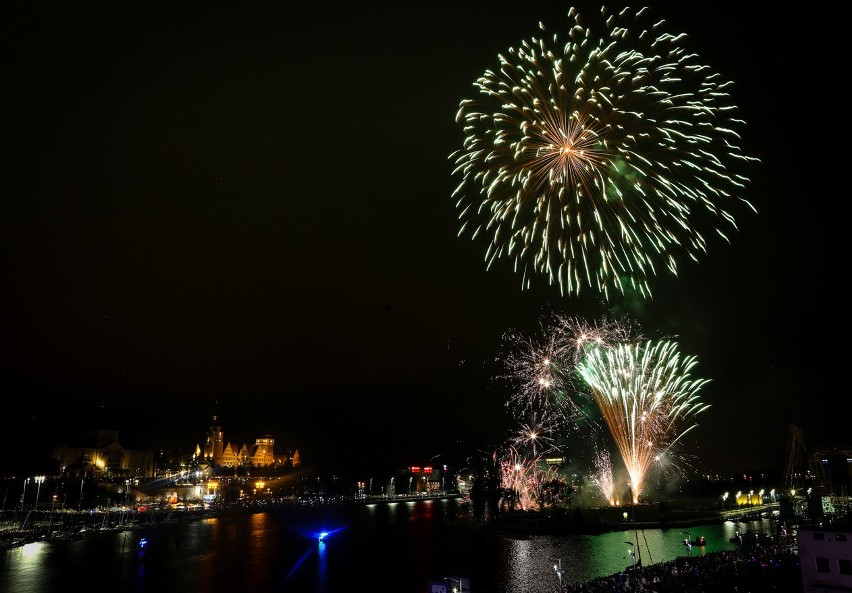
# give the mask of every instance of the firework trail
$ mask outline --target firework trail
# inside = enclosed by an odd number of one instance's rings
[[[533,411],[529,420],[521,423],[517,433],[514,439],[514,445],[517,449],[530,451],[533,457],[546,454],[555,449],[554,435],[557,431],[554,427],[554,423],[552,419],[552,414],[546,411]]]
[[[594,462],[595,466],[595,470],[591,477],[592,483],[598,488],[605,499],[611,505],[615,505],[614,490],[615,488],[611,458],[609,452],[605,450],[600,450],[596,452]]]
[[[591,323],[580,317],[563,315],[558,313],[552,313],[550,324],[553,330],[559,337],[558,341],[562,346],[560,351],[568,355],[572,364],[576,364],[583,356],[588,348],[599,347],[609,347],[621,343],[641,340],[641,334],[637,326],[626,319],[616,320],[604,317]]]
[[[558,473],[556,469],[546,464],[540,456],[529,457],[523,456],[515,447],[509,447],[507,454],[500,459],[500,467],[501,485],[504,491],[512,493],[514,499],[513,505],[518,506],[523,510],[528,510],[537,506],[541,510],[542,501],[541,496],[543,486],[549,482],[558,478]]]
[[[744,125],[730,96],[731,85],[682,46],[687,36],[665,33],[662,21],[645,24],[646,8],[636,12],[626,9],[611,16],[602,8],[599,29],[586,28],[574,8],[570,9],[567,42],[554,35],[548,43],[543,25],[541,38],[534,37],[498,56],[499,68],[486,71],[474,84],[478,96],[461,101],[457,119],[464,132],[463,147],[450,155],[461,181],[453,193],[461,222],[460,235],[490,235],[485,261],[488,268],[499,258],[512,259],[526,289],[534,275],[543,275],[564,294],[578,294],[584,285],[610,299],[612,294],[633,290],[647,299],[651,294],[649,282],[663,267],[676,275],[679,256],[697,261],[706,252],[707,234],[725,239],[735,228],[734,207],[754,208],[743,196],[748,180],[739,169],[756,159],[742,154],[739,129]]]
[[[542,318],[538,336],[531,337],[515,332],[508,332],[504,337],[506,353],[500,360],[506,371],[502,378],[508,381],[513,390],[507,403],[518,420],[518,428],[511,440],[507,454],[501,457],[503,486],[510,492],[517,492],[516,499],[523,508],[528,508],[536,499],[536,489],[545,479],[554,479],[558,474],[540,475],[543,456],[562,456],[569,434],[578,434],[584,443],[594,441],[601,430],[596,403],[589,395],[588,386],[577,377],[575,367],[588,348],[610,348],[625,341],[639,339],[635,328],[623,320],[619,321],[604,318],[591,323],[581,318],[553,313]],[[579,446],[574,442],[571,447],[575,455]],[[610,484],[608,500],[612,499]]]
[[[615,347],[589,348],[576,370],[589,386],[626,466],[630,479],[633,502],[637,502],[647,473],[653,464],[672,449],[679,439],[696,425],[691,423],[694,415],[710,407],[699,402],[697,392],[709,381],[690,378],[690,371],[697,361],[695,357],[680,355],[676,343],[669,341],[650,341],[640,344],[621,344]]]
[[[513,332],[504,335],[505,349],[509,352],[500,361],[506,371],[501,378],[506,380],[512,390],[512,394],[507,404],[519,418],[531,418],[530,424],[544,424],[548,432],[553,433],[572,426],[574,420],[584,414],[569,395],[572,390],[570,374],[564,364],[566,357],[565,346],[559,333],[543,327],[538,340]]]
[[[575,368],[587,348],[608,346],[641,339],[638,329],[627,321],[604,318],[591,323],[581,318],[552,313],[541,320],[539,336],[531,337],[515,332],[504,334],[504,354],[500,361],[506,371],[502,376],[513,390],[507,404],[518,417],[531,419],[523,428],[539,426],[538,435],[563,433],[583,429],[596,430],[591,412],[582,406],[588,400],[586,384],[578,381]]]

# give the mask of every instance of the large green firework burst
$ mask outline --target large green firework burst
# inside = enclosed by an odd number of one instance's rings
[[[644,297],[651,296],[650,280],[666,268],[674,275],[683,256],[696,261],[707,251],[708,234],[726,239],[736,227],[734,213],[738,206],[754,210],[744,195],[748,180],[742,172],[753,158],[742,153],[739,129],[744,125],[732,103],[731,84],[684,47],[686,36],[663,32],[663,21],[645,24],[648,10],[625,10],[613,15],[602,9],[599,29],[586,28],[574,8],[568,12],[570,27],[563,43],[555,33],[550,39],[533,37],[499,56],[499,69],[486,71],[475,83],[476,98],[463,100],[456,119],[464,130],[463,147],[452,154],[454,174],[462,178],[454,193],[461,223],[460,233],[490,238],[485,258],[488,268],[498,259],[509,258],[522,276],[522,287],[528,288],[533,276],[544,276],[565,294],[578,294],[585,285],[607,298],[632,290]]]

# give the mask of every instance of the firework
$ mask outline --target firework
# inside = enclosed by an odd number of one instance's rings
[[[578,294],[584,285],[609,298],[630,289],[645,297],[651,296],[650,281],[663,267],[676,274],[680,256],[698,261],[706,251],[707,233],[728,240],[728,234],[737,229],[733,212],[736,207],[754,208],[743,196],[748,180],[740,169],[754,159],[742,153],[739,130],[743,125],[730,95],[731,85],[681,45],[687,37],[663,32],[661,20],[645,26],[645,9],[633,13],[629,8],[611,16],[601,9],[601,26],[596,30],[582,26],[580,15],[571,8],[566,42],[554,34],[548,42],[545,31],[498,56],[499,68],[486,71],[474,84],[478,96],[461,101],[457,119],[464,131],[463,147],[450,155],[461,181],[453,194],[462,224],[458,235],[490,235],[485,261],[488,268],[499,258],[512,259],[526,289],[532,276],[543,275],[564,294]]]
[[[598,488],[605,499],[611,505],[616,504],[614,497],[614,484],[613,471],[611,459],[609,452],[605,450],[600,450],[596,453],[594,461],[595,470],[591,477],[592,483]]]
[[[576,370],[589,386],[629,473],[633,501],[637,502],[647,473],[653,464],[672,449],[679,440],[696,425],[691,423],[694,416],[710,407],[699,402],[697,392],[709,381],[690,378],[690,371],[697,362],[695,356],[681,356],[676,343],[669,341],[649,341],[639,344],[621,344],[615,347],[588,348]]]
[[[546,464],[540,456],[524,456],[514,447],[509,447],[507,454],[500,460],[500,469],[501,485],[505,492],[511,493],[512,505],[527,510],[537,506],[540,511],[543,504],[542,495],[546,483],[559,479],[556,469]]]
[[[583,414],[568,394],[571,389],[570,374],[566,372],[565,361],[567,355],[561,335],[557,332],[543,328],[538,340],[511,331],[503,336],[508,352],[501,361],[506,371],[502,378],[506,380],[512,390],[512,395],[506,405],[511,407],[517,416],[535,418],[530,424],[541,424],[543,419],[548,432],[557,431],[572,424],[572,420]],[[535,420],[536,414],[541,416]]]
[[[587,348],[607,346],[641,339],[638,329],[625,320],[618,321],[606,318],[590,323],[581,318],[552,313],[541,320],[539,336],[530,337],[516,332],[507,332],[504,336],[504,353],[501,362],[506,370],[502,377],[514,391],[506,404],[520,417],[534,418],[527,426],[543,425],[549,433],[564,432],[580,428],[588,428],[590,422],[594,422],[588,410],[584,409],[586,384],[578,384],[575,367]]]
[[[533,412],[529,420],[521,423],[519,430],[514,439],[515,447],[529,450],[533,456],[537,456],[541,454],[546,454],[554,448],[554,435],[556,432],[552,418],[552,414],[546,410]]]

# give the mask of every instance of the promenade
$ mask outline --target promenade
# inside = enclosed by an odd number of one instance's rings
[[[733,551],[725,551],[690,557],[680,557],[675,560],[646,566],[581,583],[564,583],[554,589],[554,593],[616,593],[639,592],[670,593],[802,593],[803,587],[798,553],[792,544],[748,547]]]
[[[674,510],[662,512],[658,505],[637,505],[635,509],[629,506],[613,507],[577,507],[556,512],[546,512],[513,510],[500,512],[495,518],[487,514],[481,517],[468,516],[465,521],[472,526],[502,533],[515,538],[537,535],[600,534],[606,532],[640,529],[686,528],[727,521],[750,521],[772,516],[779,506],[775,503],[744,508],[724,513],[710,510]]]

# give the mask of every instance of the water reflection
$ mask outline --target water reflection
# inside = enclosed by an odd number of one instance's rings
[[[661,563],[688,556],[690,552],[684,544],[682,528],[619,531],[593,536],[535,536],[525,540],[504,538],[506,549],[505,592],[540,590],[548,590],[558,585],[559,580],[554,567],[554,559],[561,559],[562,578],[564,582],[581,582],[622,572],[634,562],[629,552],[635,548],[637,564],[647,565]],[[718,551],[739,549],[739,544],[730,540],[739,532],[774,534],[774,520],[766,519],[745,524],[723,523],[689,527],[691,538],[705,537],[705,546],[692,545],[691,556],[703,555]]]
[[[705,546],[692,546],[692,556],[739,548],[735,534],[775,533],[772,520],[736,524],[731,522],[665,529],[628,530],[593,536],[535,536],[517,539],[491,531],[453,522],[469,510],[455,501],[420,501],[370,505],[345,510],[324,508],[295,512],[228,516],[196,522],[153,527],[142,532],[91,533],[81,540],[58,544],[38,541],[0,554],[0,590],[21,593],[48,593],[90,588],[93,575],[118,593],[182,593],[200,590],[210,593],[232,593],[236,591],[266,591],[330,593],[347,590],[354,583],[374,583],[378,574],[392,591],[425,591],[427,583],[452,576],[469,578],[472,590],[499,593],[549,591],[558,586],[560,574],[565,585],[621,572],[632,563],[628,541],[636,548],[636,560],[648,565],[688,556],[684,532],[693,540],[705,537]],[[140,552],[139,538],[147,537],[148,545]],[[321,542],[317,534],[324,529],[330,535]]]
[[[317,590],[321,591],[325,591],[327,586],[327,550],[326,548],[327,544],[325,540],[319,540],[317,547]]]

